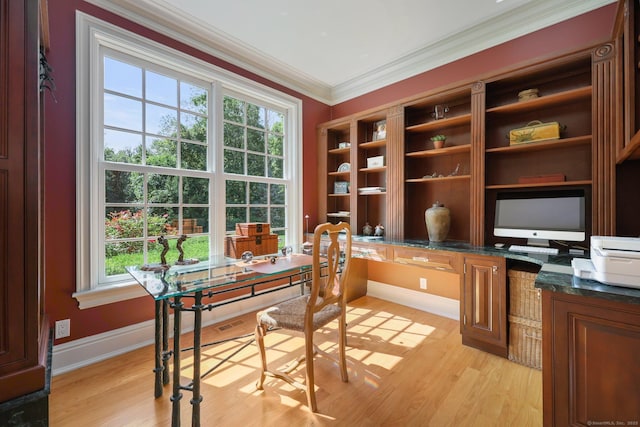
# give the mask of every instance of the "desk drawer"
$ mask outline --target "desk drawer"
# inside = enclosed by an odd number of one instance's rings
[[[402,264],[412,265],[448,271],[456,271],[457,261],[457,257],[455,253],[427,250],[403,248],[394,248],[393,253],[393,261]]]

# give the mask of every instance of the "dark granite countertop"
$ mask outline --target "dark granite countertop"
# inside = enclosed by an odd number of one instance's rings
[[[618,286],[610,286],[594,280],[584,279],[574,276],[571,261],[576,255],[565,254],[553,255],[543,255],[513,252],[505,248],[498,249],[492,246],[473,246],[468,243],[451,241],[443,242],[431,242],[427,240],[393,240],[360,236],[353,236],[353,242],[371,243],[409,247],[483,255],[504,257],[508,260],[523,262],[539,266],[540,270],[535,282],[535,286],[540,289],[569,294],[600,298],[608,300],[627,303],[640,304],[640,289]],[[577,257],[588,258],[588,254]]]

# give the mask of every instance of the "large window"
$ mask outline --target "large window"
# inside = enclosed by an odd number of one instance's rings
[[[170,264],[177,259],[176,241],[181,235],[188,236],[182,245],[186,256],[206,261],[212,254],[223,254],[225,236],[234,232],[236,222],[267,222],[279,236],[280,246],[300,241],[301,188],[290,183],[301,181],[300,148],[298,139],[299,101],[87,16],[79,13],[78,18],[78,207],[78,279],[76,296],[82,308],[140,295],[139,288],[125,270],[126,266],[159,262],[162,247],[158,241],[160,236],[169,241],[170,250],[166,257]]]

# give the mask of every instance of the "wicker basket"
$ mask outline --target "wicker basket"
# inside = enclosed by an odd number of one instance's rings
[[[508,270],[509,284],[509,315],[537,321],[541,321],[542,317],[541,312],[541,297],[540,290],[534,287],[534,282],[537,274],[535,273],[511,269]]]
[[[508,359],[516,363],[540,370],[542,367],[541,353],[542,345],[542,333],[541,322],[509,315],[509,334]]]

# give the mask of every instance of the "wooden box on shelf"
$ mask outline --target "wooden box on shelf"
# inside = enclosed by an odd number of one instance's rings
[[[270,232],[270,224],[266,223],[236,223],[235,230],[236,234],[242,236],[247,236],[268,235]]]
[[[245,236],[226,236],[225,252],[225,256],[232,258],[240,258],[245,251],[251,251],[254,256],[264,255],[276,253],[278,249],[278,236],[275,234],[269,234],[265,235]]]

